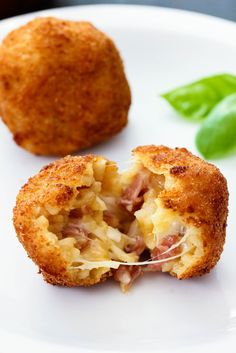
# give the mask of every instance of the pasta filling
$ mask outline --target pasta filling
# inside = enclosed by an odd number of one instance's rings
[[[52,209],[48,204],[40,218],[42,223],[42,216],[49,236],[59,245],[65,258],[70,264],[70,271],[74,271],[77,277],[81,279],[92,278],[99,279],[106,274],[113,273],[114,277],[121,285],[122,290],[126,291],[137,278],[145,272],[151,272],[155,271],[170,272],[178,277],[192,261],[201,256],[203,251],[203,245],[197,228],[189,225],[185,226],[184,221],[178,214],[171,210],[163,208],[158,197],[161,193],[170,183],[163,174],[155,174],[150,171],[140,162],[135,163],[131,170],[120,175],[115,164],[99,158],[92,163],[85,186],[77,187],[75,195],[65,209]]]

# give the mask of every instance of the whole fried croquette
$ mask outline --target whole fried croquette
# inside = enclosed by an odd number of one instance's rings
[[[159,271],[166,272],[180,279],[203,275],[211,270],[220,258],[225,240],[228,199],[227,183],[218,168],[193,155],[184,148],[171,149],[167,147],[150,145],[133,149],[133,164],[129,171],[119,174],[115,163],[103,157],[91,155],[74,157],[68,156],[45,167],[24,186],[19,193],[14,211],[14,224],[18,237],[28,254],[39,267],[45,279],[50,283],[68,286],[86,286],[100,282],[112,275],[121,285],[123,292],[127,290],[136,278],[148,271]]]
[[[79,22],[67,21],[54,18],[38,18],[8,34],[0,47],[0,115],[12,133],[16,143],[30,152],[40,155],[65,155],[101,142],[111,137],[122,130],[127,123],[128,112],[131,102],[131,94],[120,55],[112,40],[88,22]]]

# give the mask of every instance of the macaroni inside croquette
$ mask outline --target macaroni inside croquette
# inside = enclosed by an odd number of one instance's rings
[[[168,272],[178,278],[190,277],[195,274],[189,274],[189,269],[196,268],[195,272],[207,272],[208,265],[201,261],[209,251],[209,243],[204,235],[200,226],[196,222],[192,222],[190,215],[163,204],[163,194],[169,192],[176,193],[176,188],[181,187],[181,180],[176,179],[186,169],[178,164],[174,166],[169,165],[164,168],[153,168],[148,159],[141,158],[136,154],[131,169],[119,175],[116,164],[98,156],[76,157],[67,157],[59,161],[56,169],[51,166],[45,168],[41,173],[47,173],[47,178],[41,192],[46,194],[49,187],[51,194],[53,188],[58,189],[53,197],[44,198],[43,203],[37,202],[32,204],[33,209],[31,222],[39,237],[43,237],[47,256],[45,262],[50,255],[46,246],[57,248],[58,256],[62,258],[65,264],[63,269],[74,281],[73,285],[88,285],[97,283],[109,276],[113,276],[120,284],[123,291],[127,291],[135,279],[144,273],[150,271],[157,271]],[[53,263],[49,270],[46,264],[41,264],[42,271],[48,281],[54,283],[53,277],[58,275],[57,270],[53,271]],[[72,173],[68,172],[70,167],[77,159],[81,159],[81,163],[77,164]],[[59,174],[67,181],[67,185],[56,178]],[[187,205],[189,212],[193,218],[192,205]],[[76,181],[74,174],[76,169],[80,176]],[[79,168],[82,162],[84,171]],[[63,284],[70,285],[64,280]],[[182,192],[188,192],[183,188]]]

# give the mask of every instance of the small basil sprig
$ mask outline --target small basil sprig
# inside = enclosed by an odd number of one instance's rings
[[[236,76],[229,74],[221,74],[201,79],[195,82],[178,88],[162,95],[177,112],[181,115],[190,120],[200,120],[206,118],[212,109],[223,99],[229,95],[236,92]]]
[[[215,107],[201,126],[196,136],[196,145],[201,154],[207,159],[212,159],[222,157],[236,150],[236,92],[223,100]]]

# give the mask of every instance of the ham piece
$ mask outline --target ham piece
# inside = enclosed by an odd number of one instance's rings
[[[155,247],[151,252],[151,259],[154,260],[158,260],[167,259],[167,262],[169,257],[176,255],[178,253],[179,249],[178,247],[168,251],[168,249],[176,243],[178,239],[178,235],[169,235],[164,238],[159,246]],[[162,263],[151,264],[146,266],[145,271],[151,271],[149,272],[156,271],[161,271],[162,267],[162,265],[166,262],[162,262]]]
[[[89,244],[90,240],[88,235],[90,234],[82,227],[82,226],[79,219],[71,219],[67,225],[62,229],[62,235],[64,238],[69,237],[74,237],[76,240],[77,241],[76,245],[78,249],[82,250],[83,249]]]
[[[136,211],[139,207],[140,208],[143,202],[143,195],[147,190],[149,179],[149,175],[148,173],[144,171],[140,171],[134,178],[132,182],[123,192],[120,202],[121,205],[126,208],[127,211],[132,212]]]
[[[143,273],[142,270],[141,266],[128,266],[122,265],[115,271],[114,278],[114,279],[124,285],[125,285],[126,289],[128,289],[132,284],[134,280],[135,280]]]
[[[139,227],[137,220],[136,220],[131,223],[127,236],[128,235],[130,239],[129,245],[128,243],[124,250],[129,253],[132,252],[136,252],[137,255],[139,255],[145,250],[146,246],[141,233]]]

